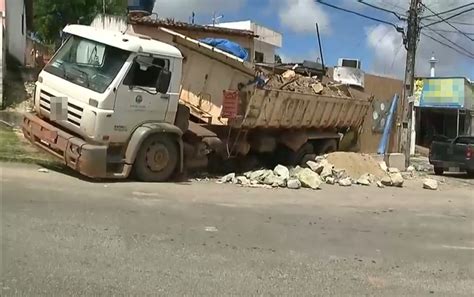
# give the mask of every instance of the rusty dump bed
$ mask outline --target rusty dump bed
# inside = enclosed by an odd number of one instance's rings
[[[249,92],[240,100],[247,103],[243,107],[245,112],[241,120],[229,122],[235,127],[250,129],[253,128],[280,128],[284,129],[299,128],[326,129],[331,128],[341,129],[346,128],[358,128],[361,124],[368,111],[370,105],[370,101],[347,97],[339,97],[297,93],[289,91],[256,89],[252,92]]]

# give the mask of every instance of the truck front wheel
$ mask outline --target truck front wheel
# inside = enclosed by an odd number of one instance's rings
[[[144,141],[139,151],[134,164],[135,175],[138,180],[146,182],[163,182],[169,180],[175,171],[178,163],[178,151],[177,144],[169,137],[165,135],[154,135]]]

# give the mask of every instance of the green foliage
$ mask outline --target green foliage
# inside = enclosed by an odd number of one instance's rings
[[[275,54],[275,58],[273,59],[275,59],[275,63],[282,63],[282,61],[281,57],[277,54]]]
[[[90,24],[95,16],[103,12],[103,0],[70,0],[66,1],[62,0],[36,0],[34,3],[34,28],[38,33],[40,38],[47,43],[53,43],[60,38],[59,31],[69,24]],[[105,0],[106,14],[123,15],[126,11],[126,1],[122,0]]]

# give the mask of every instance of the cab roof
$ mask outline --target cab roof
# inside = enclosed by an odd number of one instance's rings
[[[126,34],[122,34],[116,31],[111,31],[99,29],[93,27],[82,25],[69,25],[64,28],[63,32],[112,46],[131,52],[152,54],[169,56],[177,58],[182,58],[181,52],[175,47],[166,43],[146,37],[137,36]]]

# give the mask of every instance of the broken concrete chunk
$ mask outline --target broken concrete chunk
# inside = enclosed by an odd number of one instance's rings
[[[314,161],[307,161],[306,164],[310,169],[319,174],[322,170],[323,168],[320,163],[318,163]]]
[[[287,183],[287,188],[292,189],[297,189],[301,188],[301,182],[297,179],[289,179]]]
[[[410,166],[405,170],[408,172],[415,172],[416,171],[414,166]]]
[[[288,168],[282,165],[278,165],[274,168],[273,172],[275,175],[279,177],[285,179],[283,180],[288,180],[290,176],[290,172],[289,172]]]
[[[327,177],[326,177],[325,181],[327,184],[334,185],[335,183],[335,178],[331,176]]]
[[[236,178],[237,182],[237,184],[244,185],[242,186],[246,186],[250,184],[250,182],[247,177],[243,176],[240,176]]]
[[[379,164],[380,168],[384,171],[387,171],[388,169],[387,165],[386,165],[385,161],[383,161],[379,162]]]
[[[297,167],[292,168],[289,170],[290,176],[291,177],[297,178],[298,175],[301,170],[303,170],[303,168],[299,166],[295,166]]]
[[[320,162],[323,160],[325,160],[325,157],[323,156],[318,156],[315,158],[315,162],[319,163]]]
[[[297,176],[302,185],[302,186],[307,187],[313,189],[319,189],[323,181],[321,179],[319,175],[310,169],[308,168],[304,168],[298,172]]]
[[[379,182],[384,186],[391,186],[393,185],[391,177],[387,175],[388,176],[383,177],[381,181]]]
[[[263,170],[258,170],[250,173],[248,177],[251,181],[255,180],[259,182],[263,182],[263,181],[268,175],[273,174],[273,172],[272,170],[268,170],[262,169]]]
[[[324,89],[323,85],[319,82],[317,83],[311,84],[311,87],[316,94],[320,94],[323,90]]]
[[[37,172],[45,173],[49,173],[49,170],[45,168],[41,168],[37,170],[39,171]]]
[[[296,75],[295,71],[291,70],[288,70],[284,72],[281,76],[286,79],[290,79],[296,76]]]
[[[231,183],[235,178],[235,173],[230,173],[226,175],[221,178],[220,181],[222,183]]]
[[[426,189],[433,190],[437,190],[438,188],[438,182],[436,180],[432,179],[425,179],[423,184],[423,188]]]
[[[400,173],[400,170],[399,169],[394,167],[390,167],[389,169],[388,167],[388,172],[391,174]]]
[[[366,186],[370,186],[371,183],[369,179],[368,178],[364,178],[363,177],[359,178],[356,182],[357,184]]]
[[[348,187],[352,185],[352,179],[348,177],[346,178],[344,178],[338,181],[338,184],[341,186]]]
[[[288,180],[278,176],[276,176],[273,172],[270,174],[269,174],[264,178],[263,183],[263,184],[270,185],[274,187],[285,187],[286,185],[286,180]]]
[[[378,188],[384,188],[385,187],[381,181],[377,181],[376,184]]]
[[[397,187],[402,187],[404,182],[403,176],[399,172],[397,173],[390,174],[390,177],[392,181],[392,186]]]

